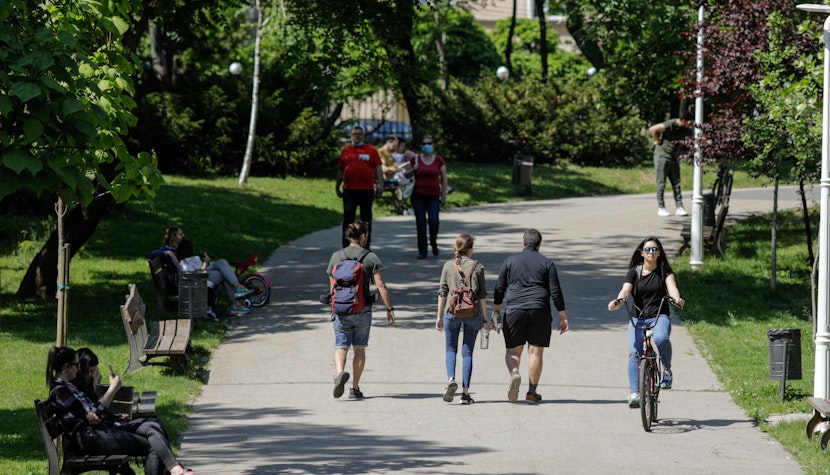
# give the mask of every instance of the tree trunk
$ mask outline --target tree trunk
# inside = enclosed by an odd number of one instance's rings
[[[585,19],[581,9],[578,8],[577,2],[565,2],[567,14],[567,28],[578,48],[583,55],[597,70],[601,70],[605,68],[606,64],[605,58],[599,45],[590,36],[585,34],[583,30]]]
[[[449,74],[447,61],[445,52],[446,34],[442,29],[441,21],[439,8],[435,8],[433,14],[435,31],[437,32],[436,45],[441,71],[441,80],[442,90],[447,90],[449,85]]]
[[[512,50],[513,45],[512,38],[515,33],[517,10],[517,0],[513,0],[511,21],[510,24],[508,38],[507,43],[505,49],[505,56],[506,66],[511,76],[513,75],[512,60]]]
[[[37,296],[42,298],[53,297],[57,291],[58,261],[58,232],[56,229],[32,261],[15,294],[16,298],[28,298]],[[108,207],[113,201],[112,195],[107,192],[96,197],[86,208],[77,206],[66,215],[63,226],[64,228],[65,242],[71,244],[71,259],[91,236],[106,213]]]
[[[773,207],[771,229],[771,275],[770,288],[773,293],[775,292],[777,284],[777,237],[778,215],[778,202],[779,180],[776,176],[774,184]]]
[[[548,55],[547,32],[547,20],[544,9],[545,0],[535,0],[536,11],[539,20],[540,40],[540,53],[542,68],[542,75],[541,77],[543,81],[547,79],[548,75]]]
[[[170,39],[164,31],[152,25],[149,27],[151,47],[152,64],[155,75],[163,90],[167,90],[174,84],[176,79],[175,56],[177,52],[174,41]]]
[[[258,106],[258,98],[260,79],[259,80],[260,66],[260,53],[262,34],[263,16],[263,9],[260,0],[256,0],[255,6],[257,17],[255,41],[254,64],[252,83],[252,92],[249,130],[243,162],[238,182],[240,187],[246,184],[250,171],[253,154],[254,143],[256,134],[256,129]]]
[[[811,224],[809,214],[809,209],[805,194],[804,185],[804,181],[803,179],[799,181],[799,193],[801,197],[802,207],[802,211],[808,255],[807,264],[812,268],[815,258],[813,248],[813,241],[811,229]]]
[[[406,104],[412,128],[415,134],[423,134],[425,129],[422,125],[423,115],[421,87],[429,83],[423,78],[411,40],[414,14],[414,6],[411,0],[397,0],[397,11],[389,12],[402,20],[394,22],[388,20],[381,15],[372,18],[372,25],[389,59],[393,78],[397,84]],[[420,136],[413,137],[413,143],[418,143]]]

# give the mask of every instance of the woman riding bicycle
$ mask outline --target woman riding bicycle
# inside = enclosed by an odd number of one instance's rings
[[[643,334],[637,328],[654,326],[653,331],[654,341],[659,350],[664,369],[664,377],[660,388],[670,389],[673,381],[671,366],[672,349],[670,340],[671,326],[669,315],[669,303],[662,298],[668,294],[677,306],[682,307],[684,303],[677,286],[675,276],[665,255],[662,244],[656,237],[648,237],[641,242],[632,255],[624,283],[616,299],[608,303],[608,311],[618,310],[624,300],[633,295],[636,327],[630,322],[628,328],[628,341],[629,355],[628,372],[631,392],[628,398],[629,408],[638,408],[640,403],[638,388],[638,364],[642,347]]]

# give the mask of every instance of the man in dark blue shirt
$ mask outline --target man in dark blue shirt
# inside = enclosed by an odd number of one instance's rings
[[[510,402],[516,402],[521,381],[519,369],[524,345],[528,343],[529,365],[529,388],[525,399],[535,404],[543,399],[536,391],[542,371],[544,348],[549,347],[552,330],[552,305],[558,311],[559,317],[558,329],[561,334],[568,330],[568,323],[564,300],[561,290],[554,262],[539,253],[542,237],[537,229],[528,229],[523,236],[523,251],[507,258],[501,266],[494,294],[494,313],[500,313],[503,301],[505,306],[504,319],[504,336],[506,348],[506,363],[511,376],[508,398]]]

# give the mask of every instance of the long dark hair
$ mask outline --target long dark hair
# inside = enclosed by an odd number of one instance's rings
[[[90,368],[98,366],[99,362],[97,355],[89,348],[79,348],[77,352],[79,360],[79,370],[74,384],[92,400],[97,400],[95,389],[95,382],[90,373]]]
[[[653,236],[651,236],[642,240],[634,251],[629,264],[629,268],[633,268],[643,263],[644,259],[642,255],[643,248],[647,242],[654,241],[659,249],[658,262],[657,261],[658,268],[661,266],[669,267],[668,259],[666,257],[663,246],[659,239]]]
[[[194,243],[190,240],[188,238],[184,237],[181,241],[176,251],[177,258],[181,260],[191,257],[195,255],[195,248]]]
[[[77,352],[73,348],[67,347],[59,347],[53,346],[50,350],[47,358],[46,375],[46,381],[47,387],[52,388],[54,384],[54,380],[63,372],[63,368],[66,364],[73,363]]]
[[[164,237],[163,244],[168,246],[171,244],[171,240],[172,238],[180,229],[179,227],[171,226],[171,227],[166,228]]]

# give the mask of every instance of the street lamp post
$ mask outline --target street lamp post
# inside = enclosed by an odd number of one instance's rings
[[[690,256],[690,267],[697,269],[703,266],[703,207],[702,184],[702,153],[700,141],[702,133],[701,126],[704,120],[703,99],[700,86],[703,80],[704,16],[704,7],[702,2],[699,7],[698,18],[697,52],[696,61],[696,79],[697,83],[695,103],[694,163],[692,211],[690,239],[691,243]]]
[[[823,13],[828,15],[824,23],[823,32],[824,49],[823,68],[822,158],[821,165],[819,242],[818,255],[819,266],[818,271],[818,297],[815,342],[815,353],[814,397],[826,399],[830,393],[828,373],[830,369],[830,300],[828,300],[828,271],[830,263],[830,250],[827,245],[830,237],[830,189],[830,5],[800,4],[796,8],[810,12]]]

